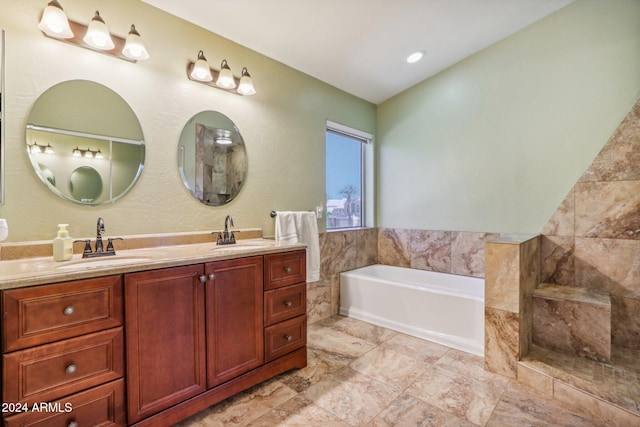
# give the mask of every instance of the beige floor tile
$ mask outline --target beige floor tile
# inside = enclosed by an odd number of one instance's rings
[[[468,422],[421,400],[407,394],[403,394],[396,399],[370,422],[366,427],[380,427],[395,426],[400,427],[404,426],[409,427],[471,427],[475,425]]]
[[[432,365],[450,349],[443,345],[428,341],[404,334],[399,333],[383,343],[380,347],[387,348],[420,360],[425,364]]]
[[[343,368],[330,377],[310,387],[302,395],[311,400],[317,405],[325,409],[353,426],[364,425],[372,419],[400,394],[397,390],[370,377],[348,368]]]
[[[300,395],[298,395],[277,408],[262,416],[249,424],[248,427],[271,427],[276,426],[299,427],[321,426],[324,427],[349,427],[349,424],[322,408],[316,405],[310,400]]]
[[[395,388],[400,391],[404,390],[422,374],[426,370],[427,366],[419,360],[387,348],[378,347],[361,356],[348,366],[353,369]]]

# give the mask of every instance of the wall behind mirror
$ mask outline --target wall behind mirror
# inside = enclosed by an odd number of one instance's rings
[[[107,236],[188,231],[211,231],[223,228],[225,216],[231,214],[237,228],[260,227],[268,237],[274,233],[274,220],[268,215],[271,210],[311,210],[324,198],[324,128],[327,118],[373,133],[375,129],[375,106],[244,47],[139,1],[123,0],[65,0],[61,3],[70,19],[87,24],[98,8],[113,35],[125,37],[134,22],[151,56],[149,60],[132,63],[48,38],[36,27],[48,0],[2,0],[0,27],[7,30],[7,82],[9,97],[7,101],[6,204],[0,207],[0,217],[6,218],[11,228],[8,241],[47,240],[55,237],[58,223],[68,223],[72,238],[95,237],[96,218],[101,216],[105,219]],[[133,188],[116,202],[96,206],[70,202],[53,193],[34,172],[25,146],[26,127],[32,106],[47,89],[69,80],[93,81],[109,88],[125,99],[137,116],[143,130],[146,150],[143,173]],[[186,191],[178,169],[177,146],[184,124],[200,111],[218,111],[234,120],[249,150],[248,166],[250,173],[238,196],[225,206],[213,207],[205,205]],[[204,50],[213,68],[225,58],[237,75],[243,65],[250,69],[258,94],[248,97],[239,96],[191,81],[185,76],[188,60],[195,60],[199,50]]]

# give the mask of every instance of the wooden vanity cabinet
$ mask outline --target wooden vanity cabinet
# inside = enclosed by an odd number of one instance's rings
[[[207,278],[206,287],[207,382],[208,389],[262,365],[264,361],[263,310],[263,257],[259,256],[205,264],[205,270]]]
[[[124,363],[122,278],[118,275],[2,291],[3,316],[1,325],[3,354],[2,373],[2,402],[8,405],[3,408],[3,426],[66,426],[81,422],[88,425],[115,426],[126,425],[123,386]],[[33,410],[34,405],[45,410]]]
[[[63,408],[71,404],[72,412],[36,412],[3,414],[3,426],[58,426],[79,425],[155,427],[172,425],[227,398],[286,371],[306,367],[306,315],[305,250],[285,252],[72,281],[2,291],[3,402],[45,403]]]
[[[134,423],[199,394],[206,390],[205,322],[205,285],[203,264],[125,274],[125,313],[128,419],[129,423]]]

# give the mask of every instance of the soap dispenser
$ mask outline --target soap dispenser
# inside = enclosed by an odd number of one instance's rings
[[[58,230],[57,236],[53,241],[53,256],[55,261],[63,261],[70,260],[73,255],[73,241],[69,234],[67,230],[68,224],[58,224],[59,229]]]

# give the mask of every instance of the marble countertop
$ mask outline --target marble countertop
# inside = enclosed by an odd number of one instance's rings
[[[103,257],[83,259],[81,254],[75,254],[70,261],[55,262],[52,257],[39,257],[0,261],[0,290],[8,289],[109,275],[210,262],[259,255],[284,252],[306,248],[305,244],[282,244],[269,239],[258,238],[239,240],[236,244],[219,246],[214,243],[202,243],[164,246],[124,250],[118,250],[116,255]]]

